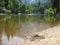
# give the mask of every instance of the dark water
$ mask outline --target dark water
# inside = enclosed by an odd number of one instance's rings
[[[20,37],[23,38],[27,36],[28,35],[30,35],[34,33],[42,31],[50,27],[52,27],[46,23],[42,20],[43,16],[42,19],[40,15],[2,15],[4,16],[0,15],[0,45],[5,45],[6,43],[7,42],[12,39],[15,40],[19,41],[19,40]],[[20,39],[20,40],[24,40],[22,39]]]

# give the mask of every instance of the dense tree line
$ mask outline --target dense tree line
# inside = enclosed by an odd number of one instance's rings
[[[0,14],[1,12],[6,13],[7,12],[8,13],[9,12],[17,14],[18,13],[32,13],[30,12],[36,13],[40,12],[44,13],[44,11],[45,9],[50,7],[51,5],[51,3],[48,3],[48,2],[44,4],[42,4],[39,2],[36,4],[34,4],[30,5],[26,3],[28,2],[22,3],[22,1],[20,0],[0,0]],[[53,9],[56,8],[56,13],[58,13],[60,11],[59,6],[60,0],[51,0],[52,4],[52,7]],[[50,5],[50,6],[49,7],[49,5]]]
[[[11,11],[11,13],[18,13],[18,11],[20,7],[20,1],[18,0],[0,0],[0,12],[6,12]]]
[[[3,13],[7,12],[16,13],[16,14],[20,12],[22,13],[26,13],[26,11],[30,11],[30,13],[33,9],[33,6],[25,4],[22,3],[21,0],[0,0],[0,13],[3,12]]]

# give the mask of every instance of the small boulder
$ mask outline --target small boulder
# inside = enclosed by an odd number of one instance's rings
[[[46,38],[44,36],[40,36],[37,34],[33,35],[30,39],[32,41],[39,39],[39,40],[44,39]]]

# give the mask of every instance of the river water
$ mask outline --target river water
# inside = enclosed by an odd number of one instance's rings
[[[0,45],[10,45],[8,44],[12,45],[17,44],[15,43],[21,42],[21,44],[24,40],[24,38],[34,33],[39,32],[51,27],[51,26],[46,23],[43,21],[42,20],[39,15],[37,16],[36,14],[35,16],[31,15],[32,16],[28,15],[30,16],[26,15],[2,15],[4,16],[0,16]],[[13,43],[14,44],[12,44],[12,43]]]

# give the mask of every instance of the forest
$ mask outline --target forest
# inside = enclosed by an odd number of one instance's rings
[[[40,1],[37,3],[32,4],[28,4],[26,0],[24,4],[22,1],[23,0],[0,0],[0,13],[12,13],[16,14],[21,13],[39,13],[43,14],[47,11],[46,10],[49,11],[47,10],[51,10],[50,14],[52,11],[56,14],[58,14],[60,10],[59,7],[60,9],[59,3],[60,5],[60,0],[49,0],[44,3],[41,3]]]

